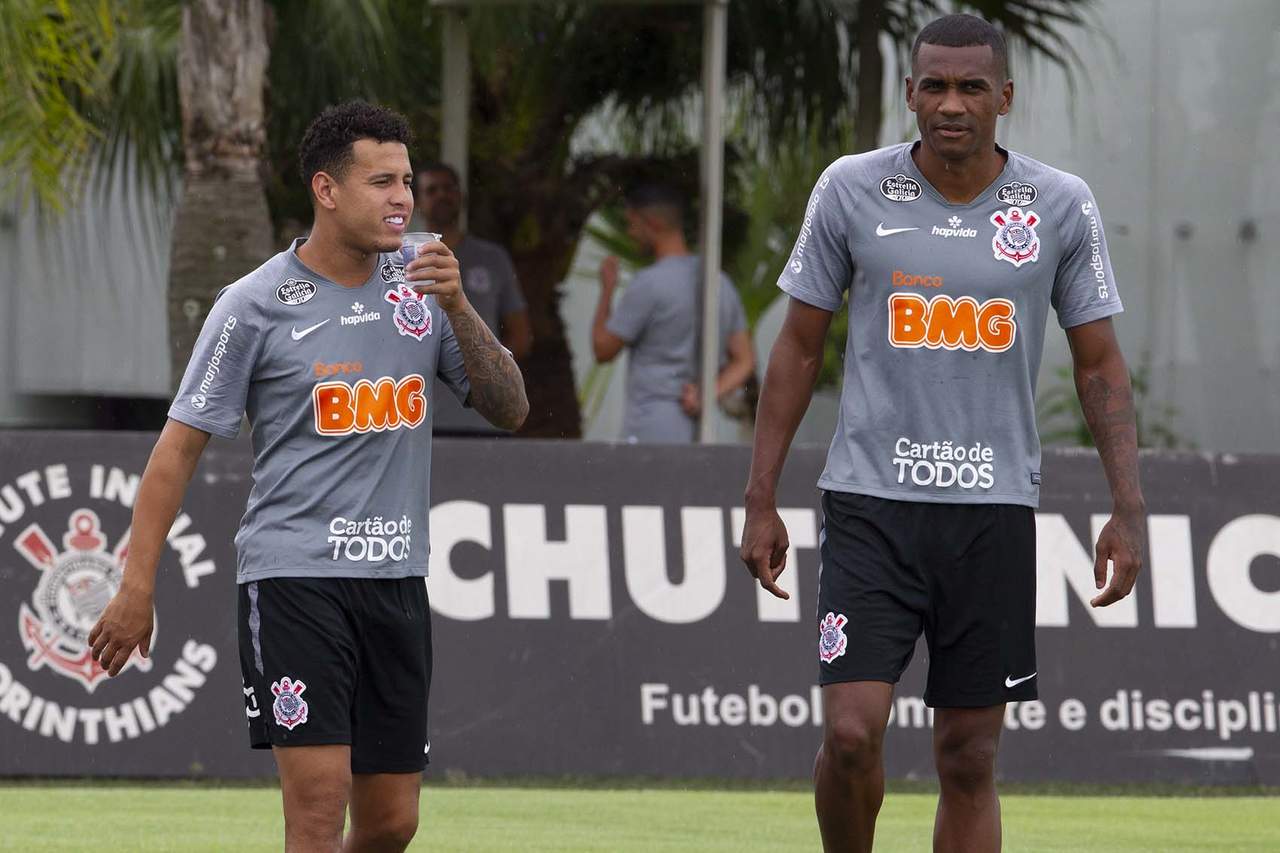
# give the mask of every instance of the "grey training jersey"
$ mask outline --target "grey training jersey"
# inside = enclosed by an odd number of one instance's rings
[[[274,577],[396,578],[427,575],[429,487],[434,378],[438,376],[462,400],[470,392],[462,357],[448,319],[432,297],[419,298],[405,283],[398,259],[382,254],[370,279],[360,287],[342,287],[305,268],[295,253],[302,240],[220,292],[206,320],[169,417],[212,434],[232,439],[247,413],[254,451],[253,485],[236,539],[239,583]]]
[[[693,443],[697,424],[681,409],[680,400],[684,384],[699,382],[698,341],[701,331],[700,257],[694,255],[668,257],[637,272],[617,303],[606,325],[609,331],[629,344],[626,402],[622,438],[629,441],[651,443]],[[729,335],[746,328],[745,312],[733,284],[722,273],[720,295],[720,347],[723,354]]]
[[[970,204],[950,204],[922,177],[911,156],[912,142],[837,160],[823,172],[810,198],[798,240],[777,285],[790,296],[834,313],[849,292],[849,327],[840,415],[820,484],[824,489],[923,502],[1039,504],[1040,448],[1036,427],[1034,397],[1049,306],[1064,329],[1121,312],[1096,201],[1083,180],[1011,151],[1003,173]]]

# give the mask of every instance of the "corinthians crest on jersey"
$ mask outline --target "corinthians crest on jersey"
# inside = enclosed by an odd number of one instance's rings
[[[1029,210],[1025,212],[1017,206],[991,214],[990,221],[997,227],[992,243],[995,259],[1008,261],[1016,267],[1021,267],[1024,263],[1035,262],[1038,258],[1040,247],[1040,241],[1035,229],[1040,220],[1035,212]]]
[[[383,298],[394,306],[393,320],[400,334],[413,337],[420,341],[427,335],[432,334],[432,317],[424,296],[416,292],[405,283],[400,281],[395,289],[387,291]]]

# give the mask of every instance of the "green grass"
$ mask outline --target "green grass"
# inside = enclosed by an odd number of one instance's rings
[[[816,851],[819,847],[810,795],[803,792],[736,791],[651,789],[579,790],[564,788],[432,787],[424,791],[422,827],[411,851],[608,851]],[[145,785],[37,785],[0,786],[0,850],[43,851],[275,851],[281,848],[282,828],[278,790],[268,787],[234,788]],[[1130,851],[1280,851],[1280,797],[1070,797],[1015,794],[1004,796],[1005,850],[1044,853]],[[877,829],[877,851],[928,851],[935,797],[930,793],[889,793]]]

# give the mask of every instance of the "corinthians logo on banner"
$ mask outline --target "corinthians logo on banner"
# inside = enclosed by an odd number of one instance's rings
[[[113,552],[108,555],[99,517],[93,510],[81,508],[72,512],[67,532],[61,537],[65,550],[60,554],[38,523],[31,524],[15,539],[14,546],[41,574],[32,599],[34,611],[24,601],[19,610],[19,632],[23,643],[30,653],[27,666],[34,671],[46,666],[55,673],[78,680],[90,693],[107,673],[92,657],[87,639],[93,625],[119,587],[128,545],[127,534],[121,538]],[[151,671],[151,661],[135,650],[124,667]]]
[[[33,734],[69,743],[115,743],[145,736],[167,725],[196,699],[217,662],[216,649],[193,635],[189,619],[163,636],[154,629],[148,658],[135,651],[115,680],[92,657],[87,636],[120,585],[130,543],[130,515],[140,475],[95,463],[73,471],[64,464],[52,464],[26,473],[0,485],[0,726],[15,724]],[[205,554],[206,542],[189,515],[181,512],[168,533],[157,582],[195,590],[217,567]],[[19,645],[5,637],[7,620],[12,617]],[[158,592],[158,601],[174,601]]]

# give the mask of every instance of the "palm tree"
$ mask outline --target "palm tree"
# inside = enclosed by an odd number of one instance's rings
[[[42,168],[29,170],[32,184],[47,191],[67,169],[128,142],[149,176],[161,182],[180,164],[183,187],[173,238],[170,310],[175,382],[215,290],[262,262],[273,251],[273,224],[309,219],[307,191],[294,176],[294,149],[306,122],[324,105],[358,95],[405,111],[422,144],[417,157],[434,156],[438,125],[438,33],[432,9],[390,0],[223,0],[124,0],[107,22],[95,0],[60,0],[54,13],[38,0],[9,0],[52,22],[70,55],[43,72],[58,84],[10,98],[10,73],[0,94],[0,120],[24,97],[52,105],[43,115],[56,115],[58,94],[70,91],[71,120],[45,123],[45,132],[84,120],[86,144],[60,158],[31,144],[30,123],[0,121],[0,165],[40,161]],[[562,2],[470,10],[474,61],[471,112],[471,223],[477,232],[510,246],[530,308],[536,346],[524,366],[532,408],[526,431],[530,435],[577,436],[581,425],[557,292],[588,217],[636,178],[658,174],[697,193],[696,140],[688,138],[685,117],[699,84],[701,16],[695,6],[622,7]],[[1018,46],[1068,68],[1074,59],[1062,31],[1083,24],[1088,0],[794,0],[781,15],[776,0],[735,0],[731,7],[728,69],[736,110],[729,163],[753,157],[762,162],[798,140],[827,148],[852,127],[854,150],[872,147],[880,134],[884,59],[879,39],[886,33],[901,59],[922,21],[954,7],[971,9],[998,23]],[[571,145],[577,130],[604,114],[648,138],[624,152],[582,152]],[[20,55],[50,52],[15,37],[0,21],[0,62],[21,68]],[[747,229],[732,213],[726,219],[730,238]]]
[[[269,55],[266,15],[263,0],[188,0],[182,7],[177,76],[181,112],[183,176],[172,236],[169,273],[169,310],[171,382],[176,388],[212,300],[220,288],[258,267],[274,250],[273,230],[261,173],[266,130],[264,96]]]

